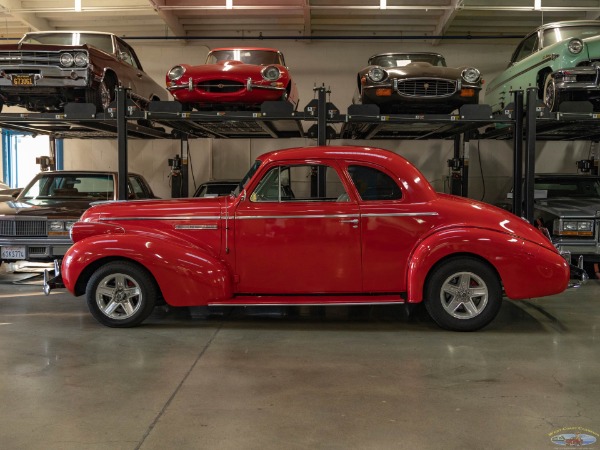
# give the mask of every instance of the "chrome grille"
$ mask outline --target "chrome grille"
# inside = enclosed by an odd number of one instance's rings
[[[241,90],[245,87],[245,84],[236,81],[226,80],[210,80],[212,81],[201,82],[197,84],[197,88],[203,90],[207,92],[220,93],[228,93],[237,92]]]
[[[48,254],[48,247],[40,246],[29,246],[28,248],[28,252],[30,256],[30,257],[35,256],[47,256]]]
[[[456,90],[456,83],[453,81],[434,79],[408,79],[406,80],[399,80],[397,84],[397,90],[399,94],[407,96],[422,97],[442,97],[452,95]]]
[[[47,236],[47,224],[46,220],[0,220],[0,236],[27,237],[27,236],[40,237]]]
[[[0,65],[35,65],[56,66],[60,65],[60,52],[36,51],[4,51],[0,53]]]

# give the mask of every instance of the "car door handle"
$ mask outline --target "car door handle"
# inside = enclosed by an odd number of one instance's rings
[[[340,223],[349,223],[353,224],[353,228],[358,228],[359,219],[342,219],[341,218]]]

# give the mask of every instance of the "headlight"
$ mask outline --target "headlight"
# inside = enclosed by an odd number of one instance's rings
[[[75,223],[77,222],[75,221],[66,221],[65,224],[65,229],[66,231],[70,231]]]
[[[469,83],[473,83],[477,82],[480,78],[480,71],[474,68],[467,68],[462,71],[461,75],[464,80]]]
[[[280,71],[277,67],[273,66],[268,66],[262,70],[262,76],[265,80],[270,81],[275,81],[279,79],[281,75]]]
[[[368,71],[368,77],[374,82],[379,82],[383,80],[387,77],[387,72],[383,69],[379,67],[374,67]]]
[[[592,236],[593,234],[594,221],[590,220],[566,220],[562,221],[555,221],[554,228],[554,233],[558,235],[571,236]]]
[[[181,78],[185,72],[185,68],[181,66],[176,66],[169,70],[169,71],[167,75],[170,80],[175,81]]]
[[[580,54],[583,49],[584,44],[583,44],[582,40],[575,38],[570,41],[569,40],[568,47],[569,51],[574,54]]]
[[[60,56],[60,64],[64,67],[69,67],[73,65],[74,59],[73,55],[69,53],[61,53]]]
[[[50,221],[49,224],[49,231],[54,232],[60,232],[64,231],[64,222],[62,221]]]
[[[87,54],[82,52],[78,52],[80,53],[76,53],[74,57],[74,61],[75,65],[79,67],[84,67],[88,65],[89,59]]]

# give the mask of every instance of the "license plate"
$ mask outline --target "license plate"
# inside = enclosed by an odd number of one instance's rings
[[[1,256],[2,260],[8,259],[11,260],[24,260],[26,257],[26,246],[3,246],[1,249]]]
[[[12,78],[12,85],[17,86],[33,86],[34,84],[34,79],[33,75],[13,75]]]

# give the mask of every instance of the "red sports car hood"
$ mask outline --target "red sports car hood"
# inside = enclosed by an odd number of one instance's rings
[[[194,76],[213,76],[217,75],[221,76],[226,75],[230,77],[241,76],[258,75],[266,66],[248,64],[238,61],[223,61],[215,64],[208,64],[196,66],[192,66],[187,69],[187,74]],[[283,67],[278,66],[283,71]]]

